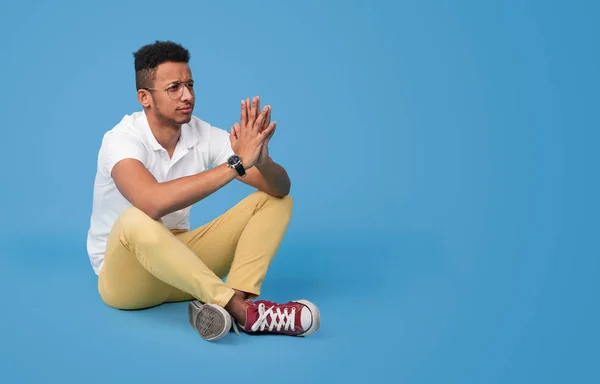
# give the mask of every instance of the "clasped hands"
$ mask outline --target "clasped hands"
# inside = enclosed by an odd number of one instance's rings
[[[271,107],[267,105],[261,111],[260,106],[260,99],[257,95],[251,102],[250,99],[242,100],[241,105],[240,122],[236,122],[231,129],[230,138],[232,149],[240,158],[245,169],[249,169],[253,166],[260,166],[268,163],[270,160],[268,149],[268,144],[275,131],[276,122],[271,122]]]

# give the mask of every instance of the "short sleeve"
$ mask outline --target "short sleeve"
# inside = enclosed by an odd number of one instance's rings
[[[212,168],[220,165],[226,162],[229,157],[234,154],[231,144],[228,132],[222,129],[214,127],[211,127],[211,136],[209,148],[209,164]]]
[[[122,133],[109,132],[104,137],[98,158],[98,165],[99,171],[107,176],[111,175],[113,167],[121,160],[129,158],[136,159],[146,165],[147,153],[143,144],[140,140],[131,135]]]

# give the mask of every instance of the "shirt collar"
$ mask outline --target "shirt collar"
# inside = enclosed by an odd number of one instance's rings
[[[183,147],[187,149],[191,148],[197,144],[199,140],[199,135],[197,131],[188,123],[182,125],[181,132],[178,145],[182,145]],[[156,139],[150,128],[145,111],[141,111],[140,118],[139,122],[142,129],[143,134],[146,138],[150,144],[153,150],[160,150],[164,149]]]

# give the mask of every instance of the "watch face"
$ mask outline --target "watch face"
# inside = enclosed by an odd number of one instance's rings
[[[228,158],[228,164],[232,166],[238,163],[240,160],[239,156],[235,155],[232,155],[232,156]]]

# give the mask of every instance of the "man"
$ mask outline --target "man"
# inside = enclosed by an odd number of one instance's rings
[[[251,333],[276,333],[303,337],[316,331],[320,324],[319,310],[312,302],[301,300],[280,304],[257,299],[268,268],[284,236],[291,217],[293,201],[289,195],[290,181],[285,170],[269,156],[268,145],[277,124],[271,121],[271,106],[260,109],[259,97],[241,102],[239,119],[228,133],[193,116],[195,100],[194,83],[189,65],[190,53],[178,43],[157,41],[139,49],[134,55],[137,97],[144,110],[126,116],[104,136],[98,156],[91,220],[87,243],[90,261],[98,279],[98,291],[106,305],[125,310],[149,308],[167,302],[189,301],[188,320],[205,340],[222,339],[232,328]],[[198,228],[190,229],[189,218],[190,206],[216,192],[235,179],[258,189],[221,216]]]

